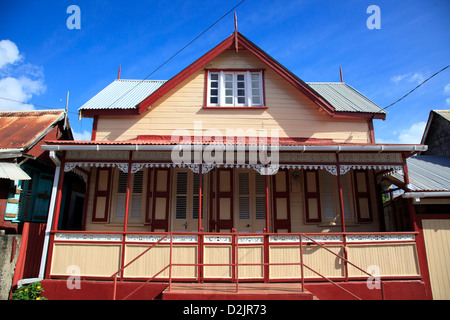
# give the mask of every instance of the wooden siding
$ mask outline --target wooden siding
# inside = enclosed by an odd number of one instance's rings
[[[325,113],[316,105],[267,66],[244,49],[238,53],[231,50],[227,50],[203,67],[206,68],[264,68],[264,80],[265,98],[267,109],[247,110],[204,109],[205,83],[205,72],[203,68],[196,72],[161,99],[148,110],[137,116],[99,116],[97,131],[97,140],[126,140],[135,138],[139,135],[172,135],[175,129],[185,129],[188,134],[194,135],[194,122],[201,121],[203,131],[210,129],[220,129],[222,134],[226,134],[226,129],[236,130],[240,129],[244,130],[273,129],[279,130],[279,137],[300,137],[322,139],[331,139],[336,142],[344,143],[366,143],[370,142],[369,128],[366,120],[358,119],[335,119]],[[245,133],[250,136],[255,134]]]
[[[450,220],[437,219],[435,220],[422,220],[423,230],[429,270],[431,286],[434,300],[450,300]]]

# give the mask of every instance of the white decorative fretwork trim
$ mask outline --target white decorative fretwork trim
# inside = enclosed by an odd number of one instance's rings
[[[231,237],[227,236],[204,236],[204,243],[231,243]]]
[[[414,241],[415,239],[413,234],[394,234],[392,235],[348,235],[347,234],[346,239],[348,243],[369,242],[377,242],[396,241],[394,242],[403,241]]]
[[[149,242],[151,243],[160,241],[160,243],[170,243],[171,239],[170,240],[170,236],[168,236],[162,240],[161,240],[165,236],[163,235],[150,235],[140,234],[138,235],[127,235],[126,237],[126,241],[131,242],[140,242],[144,243]],[[196,243],[197,241],[197,236],[191,235],[174,235],[173,238],[173,243]]]
[[[122,241],[122,237],[121,235],[111,234],[90,234],[68,233],[56,233],[55,236],[55,241],[92,241],[107,242],[111,242]]]
[[[263,237],[238,237],[238,244],[262,244],[263,242]]]
[[[279,242],[277,243],[284,242],[300,242],[299,237],[300,236],[269,236],[269,242]]]
[[[117,167],[122,171],[125,173],[128,173],[128,163],[123,163],[103,162],[66,162],[64,168],[64,172],[69,172],[78,166],[79,167],[95,167],[99,168],[108,167]]]

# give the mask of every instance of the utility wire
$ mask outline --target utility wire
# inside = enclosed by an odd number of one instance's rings
[[[1,97],[0,98],[0,99],[10,101],[19,103],[27,105],[31,105],[37,107],[54,110],[62,110],[65,108],[58,108],[45,106],[31,103],[21,101],[7,98]],[[78,112],[74,112],[68,111],[66,112],[76,114],[78,115]]]
[[[397,103],[406,97],[422,85],[429,80],[446,69],[450,67],[450,65],[448,65],[442,69],[431,76],[425,80],[409,92],[399,99],[391,104],[384,108],[382,109],[385,110],[393,105]]]
[[[174,54],[168,59],[149,74],[143,79],[139,82],[133,87],[123,94],[108,106],[108,108],[112,107],[116,102],[125,96],[133,90],[147,79],[156,72],[169,62],[176,56],[193,43],[199,38],[213,27],[222,20],[234,10],[247,0],[243,0],[240,2],[231,9],[206,29],[197,36],[181,49]]]

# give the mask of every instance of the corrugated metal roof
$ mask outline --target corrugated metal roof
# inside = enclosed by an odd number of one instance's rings
[[[411,191],[450,191],[450,157],[444,157],[428,155],[419,155],[407,159],[408,173]],[[400,172],[396,172],[391,175],[398,180],[403,181],[403,171]]]
[[[79,110],[86,109],[132,109],[143,100],[155,91],[167,81],[160,80],[140,80],[116,79],[82,106]]]
[[[32,145],[44,135],[52,125],[58,121],[64,119],[64,110],[41,110],[37,111],[8,111],[0,112],[0,149],[16,149],[27,148]]]
[[[101,91],[82,106],[79,110],[94,109],[132,109],[138,104],[150,95],[165,83],[165,80],[137,80],[117,79]],[[337,83],[325,82],[317,82],[313,83],[307,83],[309,86],[323,97],[334,107],[336,111],[350,112],[385,113],[381,108],[357,91],[347,84],[338,82]]]
[[[378,113],[386,114],[386,112],[381,108],[352,87],[345,83],[339,82],[307,82],[307,84],[329,102],[334,107],[336,111],[347,112],[355,112]]]
[[[0,178],[4,179],[15,180],[31,180],[31,179],[27,173],[20,168],[18,164],[14,163],[0,162]]]

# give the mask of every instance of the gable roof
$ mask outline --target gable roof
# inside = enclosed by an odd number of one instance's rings
[[[434,118],[436,117],[434,116],[440,116],[444,119],[448,121],[450,124],[450,110],[431,110],[429,116],[425,129],[424,128],[424,133],[421,140],[421,144],[424,144],[426,140],[428,133]]]
[[[161,80],[142,80],[120,79],[116,79],[82,106],[79,111],[83,110],[84,114],[90,113],[88,110],[132,110],[143,100],[163,85],[167,81]]]
[[[385,119],[385,111],[347,85],[328,85],[328,98],[324,96],[326,86],[315,84],[316,90],[311,85],[304,82],[240,33],[231,35],[219,44],[169,80],[165,82],[149,83],[145,80],[137,80],[134,89],[126,89],[124,84],[119,90],[117,86],[121,81],[114,81],[110,86],[116,87],[121,93],[112,93],[108,87],[103,90],[79,109],[82,116],[94,115],[106,110],[110,114],[138,114],[144,111],[183,81],[210,61],[226,50],[234,48],[237,40],[239,50],[246,49],[266,64],[325,111],[332,116],[376,118]],[[147,89],[148,95],[136,104],[134,103],[141,98]],[[115,101],[112,96],[116,97]]]
[[[0,150],[5,153],[8,149],[25,150],[29,149],[42,139],[58,122],[64,119],[65,115],[65,110],[41,110],[37,111],[6,111],[0,112]]]

